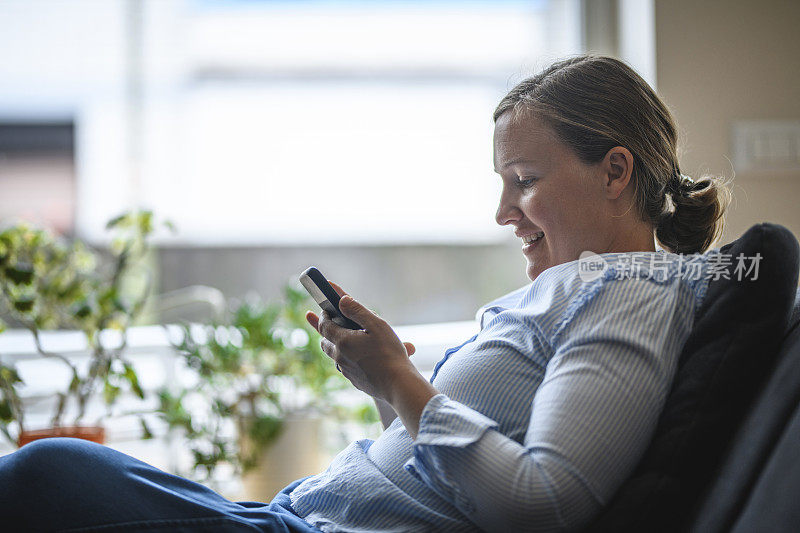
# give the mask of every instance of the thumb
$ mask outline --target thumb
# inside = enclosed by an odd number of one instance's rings
[[[403,342],[404,345],[409,356],[409,357],[413,355],[416,351],[416,349],[413,343],[409,342]]]

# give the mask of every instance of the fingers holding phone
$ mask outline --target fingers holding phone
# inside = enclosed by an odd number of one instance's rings
[[[337,284],[325,278],[317,268],[312,266],[301,274],[300,281],[312,297],[320,306],[323,311],[327,311],[331,315],[331,319],[335,324],[348,329],[363,329],[360,324],[342,314],[339,304],[343,296],[349,296],[345,290]],[[322,334],[319,328],[320,317],[309,310],[305,316],[310,325]],[[410,342],[403,343],[409,357],[415,353],[416,347]],[[379,318],[370,311],[369,315]]]

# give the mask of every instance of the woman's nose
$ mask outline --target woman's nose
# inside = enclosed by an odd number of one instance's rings
[[[495,218],[497,223],[502,226],[518,220],[522,217],[522,213],[508,193],[504,189],[500,199]]]

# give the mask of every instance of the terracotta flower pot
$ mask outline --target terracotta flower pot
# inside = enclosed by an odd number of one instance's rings
[[[101,444],[105,444],[105,428],[98,426],[67,426],[60,427],[26,431],[21,432],[18,438],[17,445],[21,447],[35,440],[54,437],[69,437],[87,440]]]

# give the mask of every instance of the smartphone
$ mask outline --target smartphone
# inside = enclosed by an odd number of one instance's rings
[[[350,329],[363,329],[361,325],[346,317],[340,312],[339,305],[340,296],[318,269],[313,266],[305,270],[300,276],[300,281],[305,288],[323,311],[328,311],[332,316],[333,322],[342,327]]]

